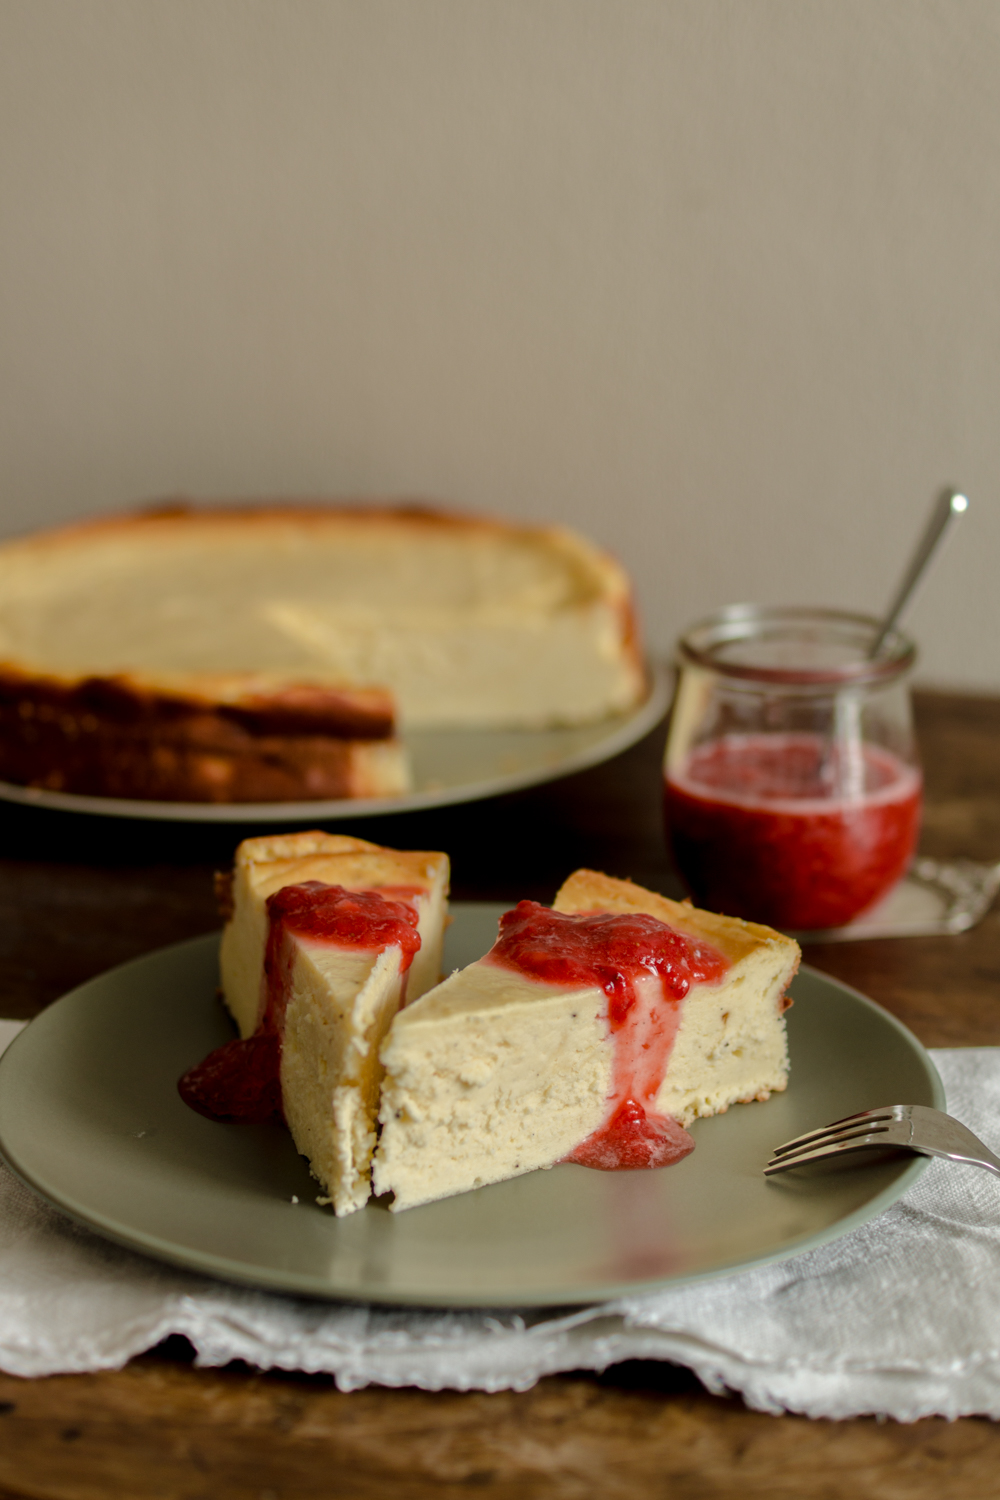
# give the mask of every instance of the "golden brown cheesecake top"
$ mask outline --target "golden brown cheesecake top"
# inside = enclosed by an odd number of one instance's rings
[[[555,911],[570,913],[594,911],[617,912],[637,911],[650,915],[679,931],[711,943],[731,963],[735,963],[763,944],[774,944],[791,952],[798,949],[793,940],[768,927],[740,919],[702,911],[686,901],[678,902],[644,889],[627,880],[618,879],[587,869],[578,869],[563,883],[553,904]]]
[[[246,872],[257,891],[266,894],[285,886],[299,885],[309,881],[340,885],[348,889],[408,887],[429,891],[433,888],[447,857],[441,853],[429,851],[398,851],[345,835],[309,831],[298,833],[266,836],[244,840],[235,853],[234,872]]]

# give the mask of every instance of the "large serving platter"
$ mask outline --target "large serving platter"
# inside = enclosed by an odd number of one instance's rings
[[[696,1151],[672,1169],[607,1173],[566,1164],[395,1215],[381,1199],[342,1221],[315,1201],[319,1190],[283,1127],[217,1125],[189,1111],[175,1090],[179,1074],[232,1033],[217,999],[217,937],[210,935],[136,959],[82,986],[40,1014],[0,1059],[0,1151],[12,1169],[46,1200],[112,1240],[193,1271],[298,1295],[429,1306],[537,1306],[584,1303],[724,1274],[799,1253],[846,1233],[883,1210],[915,1182],[927,1164],[923,1158],[882,1159],[835,1171],[765,1179],[761,1170],[773,1146],[826,1121],[872,1105],[902,1102],[944,1107],[944,1092],[930,1058],[909,1031],[871,1000],[818,972],[804,969],[795,981],[789,1023],[792,1070],[788,1092],[695,1124]],[[445,955],[448,968],[469,962],[491,946],[502,906],[458,904]]]
[[[295,823],[396,814],[483,799],[551,781],[609,760],[639,741],[663,719],[669,705],[670,676],[664,667],[651,669],[649,693],[635,710],[587,725],[536,730],[410,730],[403,735],[413,769],[413,790],[401,795],[382,798],[222,804],[156,801],[79,795],[22,786],[0,781],[0,800],[57,810],[116,817],[215,823]]]

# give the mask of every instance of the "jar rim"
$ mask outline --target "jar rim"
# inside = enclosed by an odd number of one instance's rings
[[[856,660],[834,665],[801,667],[767,666],[720,659],[717,653],[724,647],[740,641],[790,633],[796,627],[826,628],[832,635],[837,627],[852,629],[873,643],[883,623],[873,616],[857,612],[807,606],[764,606],[742,604],[729,606],[689,627],[678,640],[676,651],[679,664],[700,667],[725,677],[792,687],[832,687],[893,681],[911,668],[916,658],[916,646],[907,636],[895,629],[890,632],[877,658],[860,657]]]

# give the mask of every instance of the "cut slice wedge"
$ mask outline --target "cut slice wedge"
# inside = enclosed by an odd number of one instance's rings
[[[395,1017],[383,1047],[382,1130],[372,1169],[375,1193],[394,1193],[393,1210],[403,1209],[566,1160],[607,1168],[658,1165],[677,1159],[693,1146],[682,1128],[698,1117],[721,1112],[734,1102],[762,1099],[786,1086],[785,992],[800,960],[796,943],[767,928],[703,912],[595,872],[577,871],[562,887],[552,912],[527,902],[503,919],[500,941],[485,958],[458,972]]]
[[[280,1106],[296,1143],[340,1216],[367,1202],[381,1078],[379,1047],[399,1006],[438,982],[446,914],[448,857],[440,853],[395,851],[349,837],[312,832],[244,841],[238,849],[231,881],[224,882],[230,913],[221,944],[222,994],[240,1029],[241,1039],[212,1055],[226,1074],[212,1073],[210,1059],[186,1076],[188,1102],[217,1118],[260,1118],[268,1116],[267,1096],[256,1113],[203,1107],[208,1095],[197,1096],[196,1080],[221,1080],[213,1099],[225,1098],[226,1089],[253,1093],[254,1073],[275,1092],[280,1083]]]

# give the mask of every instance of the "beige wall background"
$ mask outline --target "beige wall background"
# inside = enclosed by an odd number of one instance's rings
[[[0,529],[6,533],[159,495],[422,495],[511,516],[572,522],[615,549],[634,572],[651,645],[664,650],[684,622],[735,599],[882,608],[938,486],[965,487],[973,505],[910,617],[928,681],[1000,690],[1000,518],[995,500],[1000,461],[1000,2],[993,0],[277,0],[0,0]]]

